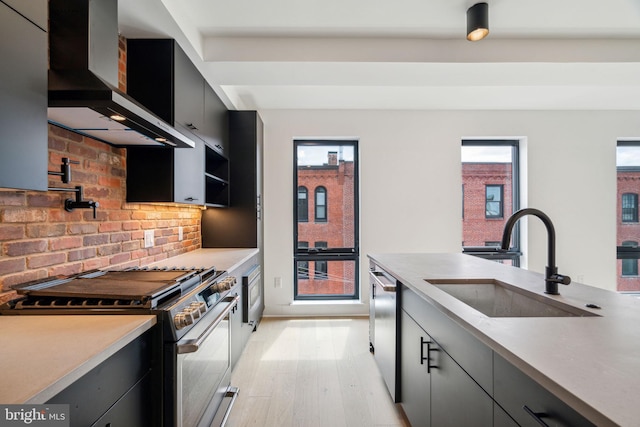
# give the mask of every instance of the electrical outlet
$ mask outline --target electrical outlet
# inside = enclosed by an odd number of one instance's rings
[[[144,248],[149,248],[154,246],[154,230],[145,230],[144,233]]]
[[[275,277],[274,280],[274,287],[277,288],[282,288],[282,278],[280,277]]]
[[[183,228],[181,225],[179,228],[178,226],[178,240],[181,241],[184,239]]]

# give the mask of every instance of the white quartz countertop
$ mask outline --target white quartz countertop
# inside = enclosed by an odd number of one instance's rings
[[[260,251],[256,248],[250,248],[246,249],[240,248],[203,248],[173,257],[151,264],[151,266],[166,267],[194,267],[198,268],[203,267],[207,268],[214,267],[218,270],[232,271],[241,265],[251,257]]]
[[[156,324],[156,315],[27,315],[7,316],[0,316],[0,404],[44,403]]]
[[[461,254],[371,254],[370,258],[404,284],[413,290],[465,328],[476,337],[598,426],[640,426],[640,302],[637,298],[576,283],[567,286],[559,285],[560,295],[544,295],[544,275]],[[515,317],[491,318],[475,310],[427,282],[425,279],[496,279],[599,315],[598,317]],[[596,304],[602,309],[589,309],[584,306],[589,303]]]

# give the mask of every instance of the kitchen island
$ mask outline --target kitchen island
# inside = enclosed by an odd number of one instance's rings
[[[36,316],[0,316],[0,328],[2,332],[0,340],[0,369],[2,376],[0,383],[0,404],[41,404],[48,401],[137,338],[156,324],[156,315],[80,315],[72,316],[38,315]]]
[[[411,303],[410,294],[416,295],[426,308],[432,310],[488,349],[491,363],[488,368],[496,372],[487,382],[477,381],[491,397],[497,398],[499,386],[498,370],[504,362],[532,380],[590,422],[599,426],[619,425],[624,426],[636,426],[640,417],[640,331],[636,326],[640,321],[640,301],[632,297],[576,283],[560,287],[560,295],[544,295],[544,275],[461,254],[372,254],[369,259],[400,282],[408,297],[400,305]],[[456,282],[497,280],[562,304],[574,307],[577,312],[584,312],[586,316],[556,317],[492,317],[480,312],[429,282],[442,283],[452,280]],[[419,325],[426,329],[432,325]],[[477,359],[479,355],[473,354],[471,358]]]

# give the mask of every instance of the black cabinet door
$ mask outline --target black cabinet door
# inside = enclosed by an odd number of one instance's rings
[[[199,140],[194,140],[195,148],[182,148],[174,149],[174,201],[178,203],[182,203],[203,205],[205,202],[205,177],[204,173],[205,167],[205,147],[203,142]]]
[[[200,138],[204,140],[208,146],[214,149],[224,156],[229,156],[228,125],[228,110],[211,87],[205,81],[204,90],[204,115],[202,131],[197,132]]]
[[[541,425],[541,421],[552,427],[589,427],[594,425],[569,406],[502,357],[496,354],[494,358],[494,370],[495,374],[494,399],[520,425],[524,427],[528,426],[536,427]]]
[[[200,73],[180,47],[174,42],[174,107],[174,126],[180,130],[190,132],[197,135],[204,130],[204,80]]]
[[[47,171],[48,167],[47,126],[47,33],[24,18],[4,4],[0,2],[0,34],[4,41],[0,45],[0,55],[2,62],[0,69],[0,163],[0,187],[21,189],[46,191],[48,186]]]
[[[400,395],[401,404],[406,415],[410,422],[412,427],[431,427],[431,397],[430,376],[428,372],[428,360],[422,359],[428,356],[428,344],[431,339],[406,312],[401,310],[401,356],[400,379],[401,390]]]
[[[520,427],[497,403],[494,403],[494,422],[493,426],[496,427]]]
[[[484,427],[493,425],[493,399],[442,349],[435,345],[431,354],[432,361],[431,376],[431,421],[433,426],[444,427]]]

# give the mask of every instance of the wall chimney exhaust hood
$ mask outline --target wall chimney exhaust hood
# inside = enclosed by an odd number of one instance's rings
[[[194,148],[195,142],[152,113],[126,94],[118,90],[118,41],[117,0],[49,0],[49,53],[50,57],[48,99],[48,118],[49,122],[114,145],[165,145],[181,148]]]

